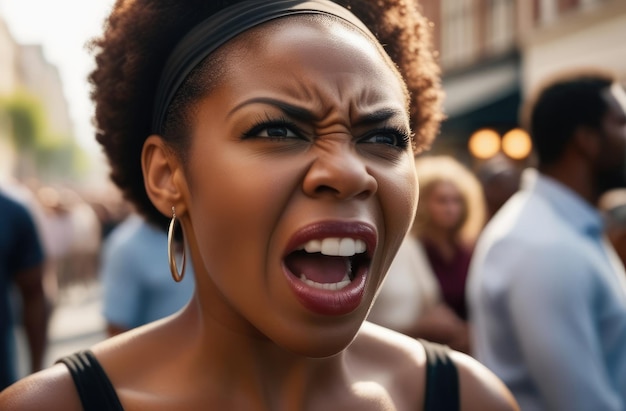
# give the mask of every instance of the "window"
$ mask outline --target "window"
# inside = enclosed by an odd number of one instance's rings
[[[477,57],[479,49],[478,44],[478,33],[477,29],[475,7],[475,0],[442,0],[442,25],[441,42],[442,62],[443,66],[447,68],[460,66],[471,62]]]
[[[515,13],[515,0],[489,0],[486,11],[487,15],[486,21],[485,48],[486,54],[492,55],[496,55],[509,50],[514,46],[516,26]]]

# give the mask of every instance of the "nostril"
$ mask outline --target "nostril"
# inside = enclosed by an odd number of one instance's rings
[[[314,193],[318,196],[323,196],[325,195],[343,199],[364,199],[370,196],[373,192],[373,190],[367,189],[360,190],[355,190],[350,187],[338,187],[327,185],[320,185],[315,188]]]
[[[315,188],[315,193],[318,194],[330,193],[333,194],[337,194],[340,192],[337,189],[327,185],[321,185]]]
[[[340,159],[335,156],[332,159],[327,156],[319,156],[311,165],[304,176],[303,189],[308,195],[315,196],[325,195],[332,196],[342,199],[361,198],[365,198],[372,195],[377,190],[377,181],[370,173],[362,159],[356,158],[352,155],[345,155]]]

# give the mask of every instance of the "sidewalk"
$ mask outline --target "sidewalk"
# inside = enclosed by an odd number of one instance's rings
[[[59,358],[90,346],[106,338],[105,329],[105,321],[101,314],[101,285],[95,282],[87,285],[79,284],[72,286],[60,292],[58,304],[54,311],[50,320],[49,331],[49,342],[44,363],[44,367],[50,366]],[[24,377],[27,373],[28,367],[27,346],[23,331],[18,328],[17,333],[17,342],[19,361],[19,374]]]

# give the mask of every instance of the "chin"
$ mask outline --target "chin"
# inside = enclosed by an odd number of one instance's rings
[[[276,340],[274,341],[284,349],[293,353],[304,357],[321,359],[331,357],[340,353],[348,347],[355,338],[359,330],[358,326],[352,333],[344,329],[335,333],[322,331],[318,332],[310,331],[299,335],[282,342]]]
[[[303,349],[298,351],[294,351],[295,353],[305,357],[319,359],[328,358],[337,355],[347,348],[350,344],[354,338],[342,343],[330,344],[326,342],[322,344],[312,345],[306,347],[302,347]]]

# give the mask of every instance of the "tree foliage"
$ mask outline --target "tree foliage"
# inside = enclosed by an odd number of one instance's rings
[[[38,97],[23,91],[19,91],[11,95],[0,98],[0,125],[5,133],[9,135],[12,145],[16,148],[18,156],[18,173],[35,174],[43,180],[49,180],[57,178],[75,177],[84,166],[81,162],[83,155],[81,149],[70,136],[58,136],[51,133],[44,106]]]
[[[45,138],[44,134],[46,129],[45,122],[45,115],[42,103],[38,98],[25,92],[18,92],[10,96],[3,98],[0,102],[0,111],[2,111],[4,119],[8,124],[8,130],[14,144],[19,151],[35,151],[38,145],[42,143]]]

